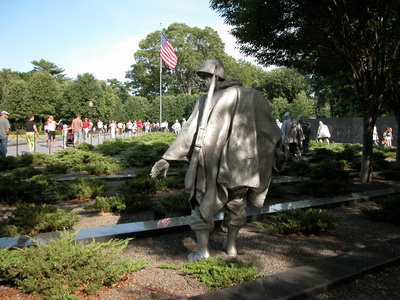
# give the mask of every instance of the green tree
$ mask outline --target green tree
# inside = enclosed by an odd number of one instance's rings
[[[121,82],[116,79],[109,79],[108,78],[107,83],[112,89],[117,97],[121,99],[122,103],[125,103],[127,99],[128,99],[130,95],[129,94],[128,88],[125,84]]]
[[[300,92],[302,93],[297,94],[295,98],[291,104],[290,105],[289,112],[290,110],[292,117],[298,117],[296,116],[301,115],[305,118],[314,118],[316,117],[315,104],[315,99],[309,96],[304,92]]]
[[[239,79],[244,87],[251,88],[259,88],[262,84],[262,80],[267,72],[262,69],[262,68],[255,65],[240,58],[237,62],[235,59],[231,58],[232,59],[226,59],[225,63],[225,67],[227,72],[227,77],[231,77]]]
[[[11,119],[16,120],[19,124],[16,126],[21,127],[22,121],[26,120],[27,115],[31,112],[31,104],[28,99],[28,90],[27,83],[21,79],[16,79],[18,80],[13,80],[8,83],[5,90],[4,97],[4,101],[2,107],[2,109],[6,110],[10,113],[12,117]]]
[[[40,61],[36,61],[36,60],[30,62],[34,65],[34,69],[33,70],[34,72],[39,71],[46,71],[52,75],[54,77],[58,79],[63,80],[67,79],[65,74],[61,74],[66,70],[60,68],[55,64],[51,62],[41,59]]]
[[[58,119],[60,116],[58,108],[61,102],[60,95],[60,85],[52,75],[46,71],[38,71],[33,73],[27,83],[28,93],[27,97],[27,101],[29,104],[30,112],[42,118],[43,118],[49,115],[55,115]]]
[[[396,0],[379,1],[381,0],[352,1],[312,0],[307,1],[287,0],[259,1],[235,0],[211,0],[211,7],[219,12],[225,18],[225,22],[234,26],[232,32],[241,44],[241,51],[254,56],[264,65],[292,66],[311,73],[326,75],[342,70],[344,74],[352,80],[358,100],[361,105],[363,116],[363,156],[360,177],[363,182],[370,182],[372,178],[372,134],[376,119],[385,94],[385,88],[388,79],[397,67],[399,59],[400,23],[400,2]]]
[[[324,76],[313,76],[312,80],[313,90],[317,99],[317,116],[320,117],[362,117],[362,112],[361,105],[354,92],[354,86],[349,78],[345,76],[341,71],[335,74]]]
[[[272,115],[277,119],[282,119],[285,112],[289,111],[289,107],[290,107],[289,103],[287,99],[282,97],[277,97],[279,98],[274,98],[270,100],[268,100],[268,103],[270,107]]]
[[[102,86],[94,77],[92,74],[86,73],[77,76],[77,79],[66,86],[63,97],[63,101],[61,105],[61,114],[68,120],[72,120],[78,113],[85,117],[89,117],[91,113],[89,103],[91,100],[93,104],[93,117],[98,117],[100,116],[104,118],[106,113],[101,110],[105,110],[109,107],[103,98],[106,85]],[[115,102],[110,106],[114,109]],[[110,87],[111,95],[114,95]]]
[[[124,120],[136,120],[141,119],[142,121],[147,119],[148,117],[149,119],[149,110],[150,112],[152,106],[148,99],[138,96],[130,96],[126,101],[125,105],[126,115],[126,119]]]
[[[111,86],[107,85],[105,81],[97,80],[97,84],[100,88],[101,92],[99,98],[92,99],[92,102],[94,102],[93,113],[93,118],[95,119],[100,117],[104,120],[110,119],[110,117],[114,114],[116,105],[118,99],[120,99]]]
[[[115,106],[113,114],[111,115],[111,119],[115,120],[118,124],[119,121],[123,122],[129,119],[126,109],[124,102],[123,104],[120,98],[117,98],[115,104]]]
[[[11,69],[2,69],[0,72],[0,105],[4,102],[5,98],[4,94],[6,93],[7,89],[7,85],[11,83],[14,80],[18,80],[23,79],[24,75],[20,73],[11,71]]]
[[[290,68],[282,67],[284,68],[278,68],[265,73],[260,88],[269,99],[277,98],[282,97],[287,99],[291,104],[299,93],[304,92],[309,93],[311,88],[310,84],[308,82],[303,75],[300,74],[297,70]]]

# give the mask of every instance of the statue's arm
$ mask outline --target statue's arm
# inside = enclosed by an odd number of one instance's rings
[[[163,159],[161,159],[155,163],[151,170],[150,174],[151,178],[155,178],[162,170],[163,172],[163,177],[166,177],[166,175],[170,165],[167,160]]]

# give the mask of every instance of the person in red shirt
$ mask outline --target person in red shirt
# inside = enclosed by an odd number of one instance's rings
[[[84,138],[85,139],[89,138],[89,136],[90,122],[86,117],[83,122]]]
[[[141,120],[139,119],[136,123],[137,127],[137,131],[138,135],[141,135],[142,134],[142,130],[143,124]]]

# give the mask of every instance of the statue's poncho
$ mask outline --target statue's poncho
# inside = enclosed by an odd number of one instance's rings
[[[185,160],[190,163],[185,182],[186,188],[191,189],[191,201],[193,201],[193,195],[199,204],[201,214],[204,219],[213,218],[215,213],[228,202],[228,189],[243,187],[249,187],[247,200],[249,205],[262,206],[270,184],[275,148],[281,137],[281,132],[274,119],[264,98],[260,92],[254,89],[243,88],[237,81],[227,79],[223,83],[224,87],[220,87],[213,93],[210,112],[197,160],[193,155],[193,151],[204,106],[206,95],[199,98],[190,117],[173,143],[162,157],[167,160]]]

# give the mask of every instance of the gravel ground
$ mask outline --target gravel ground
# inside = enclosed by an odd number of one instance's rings
[[[369,201],[351,206],[340,207],[332,210],[332,214],[340,217],[337,229],[323,236],[302,236],[292,235],[288,236],[268,234],[260,229],[254,224],[248,224],[240,231],[238,239],[238,259],[246,263],[251,263],[258,267],[260,272],[272,275],[278,273],[322,259],[342,254],[349,251],[391,239],[400,237],[399,227],[391,224],[370,221],[361,211],[361,207],[372,205]],[[202,294],[211,291],[199,282],[177,270],[164,269],[162,264],[172,264],[181,265],[187,262],[187,255],[197,249],[194,232],[188,231],[145,238],[138,238],[132,241],[124,251],[122,255],[135,261],[140,260],[146,260],[150,262],[144,269],[130,275],[123,281],[109,288],[105,288],[96,295],[81,298],[90,300],[95,299],[109,300],[122,299],[182,299],[186,297]],[[368,275],[352,283],[322,294],[314,296],[310,299],[400,299],[400,269],[397,265],[384,270],[380,273]],[[142,218],[152,218],[150,213],[139,216],[126,216],[123,221],[117,216],[110,214],[86,214],[77,225],[76,229],[86,227],[101,226],[133,221]],[[225,238],[226,234],[221,227],[213,231],[210,236],[211,255],[224,259],[228,258],[222,250],[222,243]],[[16,290],[5,286],[0,286],[0,299],[39,299],[39,297],[23,295]]]
[[[362,214],[359,207],[370,205],[369,202],[353,206],[334,209],[332,213],[341,218],[337,229],[328,235],[307,237],[299,236],[274,236],[266,233],[253,224],[249,224],[239,233],[238,242],[239,260],[248,263],[252,263],[259,268],[260,272],[272,275],[296,267],[353,250],[400,236],[400,228],[394,225],[371,221]],[[161,268],[163,263],[182,265],[187,262],[187,254],[196,249],[195,235],[191,232],[183,232],[155,237],[133,240],[122,255],[136,260],[146,259],[151,262],[149,266],[133,275],[123,284],[104,291],[99,295],[88,299],[181,299],[185,297],[206,293],[210,290],[192,278],[182,275],[180,272]],[[400,275],[399,268],[395,267],[385,271],[380,275],[370,275],[355,282],[355,283],[315,297],[314,299],[400,299]],[[222,243],[225,238],[225,231],[217,229],[211,234],[210,246],[212,255],[224,259],[228,258],[222,250]]]

